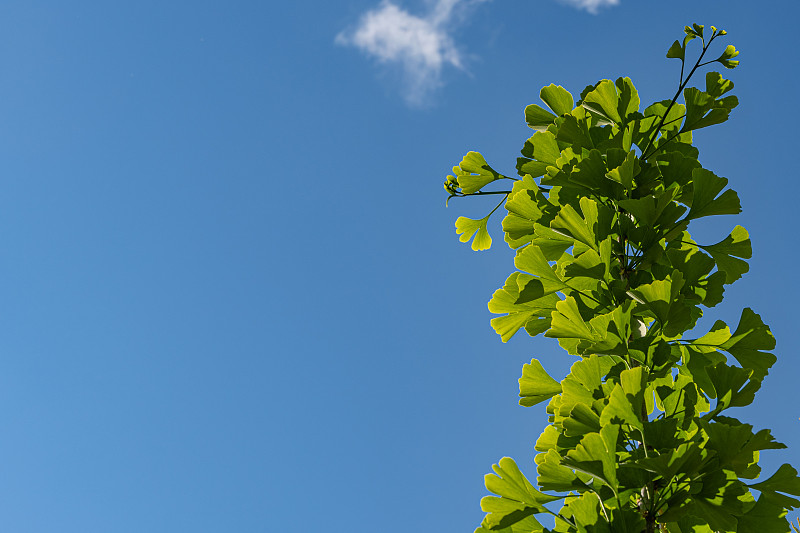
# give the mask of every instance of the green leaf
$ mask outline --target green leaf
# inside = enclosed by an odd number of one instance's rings
[[[676,184],[684,186],[690,182],[694,169],[699,168],[700,165],[696,158],[686,156],[679,152],[675,151],[658,155],[657,161],[657,169],[666,188]]]
[[[477,220],[462,216],[455,221],[456,233],[460,236],[459,240],[462,242],[467,242],[475,235],[472,245],[472,249],[478,251],[487,250],[491,247],[492,239],[488,232],[487,225],[489,216]]]
[[[671,187],[658,197],[651,195],[641,197],[637,199],[628,199],[619,201],[618,205],[633,215],[640,226],[649,227],[654,227],[659,223],[662,216],[667,217],[673,223],[678,219],[685,210],[685,208],[676,204],[673,201],[680,187]]]
[[[534,228],[535,235],[530,244],[534,247],[538,248],[547,260],[554,261],[561,257],[566,250],[573,246],[573,239],[570,237],[541,224],[535,223]]]
[[[664,280],[656,280],[648,284],[641,285],[627,292],[631,297],[651,311],[664,330],[668,325],[680,327],[689,325],[691,318],[686,311],[686,307],[682,305],[678,296],[684,284],[683,276],[680,271],[674,270],[671,275]]]
[[[509,527],[497,529],[489,529],[482,527],[477,528],[474,533],[545,533],[551,533],[549,529],[547,529],[532,516],[527,516],[521,520],[512,524]]]
[[[739,55],[739,51],[732,45],[728,45],[725,50],[720,57],[715,60],[720,63],[727,68],[731,69],[737,67],[740,61],[736,60],[731,59]]]
[[[520,397],[519,404],[523,406],[532,406],[548,399],[562,391],[560,383],[556,381],[546,373],[538,359],[533,358],[530,364],[523,365],[522,375],[519,380]]]
[[[761,437],[756,437],[752,431],[752,425],[742,423],[734,418],[717,416],[712,424],[701,420],[700,425],[708,435],[709,439],[704,445],[706,449],[714,451],[720,467],[735,472],[737,476],[747,478],[756,478],[761,470],[757,465],[759,455],[758,451],[764,444]],[[769,447],[775,447],[775,443],[765,443]]]
[[[606,177],[608,171],[603,156],[599,150],[593,149],[578,162],[574,166],[569,175],[569,182],[587,189],[616,196],[611,185]]]
[[[579,277],[583,277],[602,281],[607,278],[608,270],[608,265],[595,250],[589,249],[581,254],[572,262],[567,264],[564,268],[564,277],[568,279]]]
[[[597,355],[592,355],[583,358],[572,365],[569,377],[582,385],[587,391],[594,391],[601,388],[604,378],[608,373],[615,363],[610,358]]]
[[[719,73],[711,72],[706,75],[706,91],[701,91],[697,88],[691,87],[684,89],[684,99],[686,107],[686,117],[681,131],[686,132],[721,123],[727,120],[732,109],[738,105],[738,99],[734,96],[719,98],[733,88],[733,83],[729,80],[725,80]]]
[[[592,119],[590,113],[581,107],[574,110],[569,114],[564,116],[556,134],[557,140],[561,143],[569,144],[574,153],[580,153],[583,148],[590,149],[594,147],[590,131]]]
[[[607,424],[597,433],[590,433],[585,435],[575,449],[568,452],[561,464],[592,476],[616,492],[618,484],[616,474],[616,451],[619,426],[612,424]]]
[[[737,525],[737,516],[744,514],[748,499],[752,501],[752,497],[747,490],[745,485],[739,481],[733,472],[724,470],[718,470],[708,473],[704,479],[701,490],[693,495],[690,513],[706,520],[713,530],[736,531]]]
[[[526,161],[521,157],[517,167],[520,175],[529,175],[534,178],[544,175],[548,166],[556,165],[556,161],[561,154],[561,152],[556,141],[556,137],[550,131],[537,131],[526,143],[522,151],[523,155],[531,159]]]
[[[706,75],[706,92],[715,98],[718,98],[732,90],[734,86],[733,82],[722,77],[720,73],[716,72],[708,72]]]
[[[531,245],[524,248],[518,252],[514,261],[515,266],[520,270],[530,273],[540,279],[546,292],[551,292],[565,287],[566,285],[562,278],[556,273],[539,247]]]
[[[565,504],[561,512],[562,515],[573,520],[580,525],[579,533],[611,533],[614,531],[608,523],[600,507],[601,504],[596,494],[588,491],[578,496],[570,496],[565,499]],[[557,518],[555,531],[560,532],[569,532],[571,533],[577,530],[569,526],[565,529],[561,529],[567,525]],[[636,531],[632,529],[628,531]]]
[[[760,380],[753,376],[753,370],[730,366],[723,363],[719,363],[709,370],[708,374],[717,393],[717,405],[712,413],[716,414],[729,407],[746,406],[753,402],[755,393],[760,387]]]
[[[580,311],[574,298],[570,296],[564,300],[556,303],[556,309],[552,314],[552,327],[545,335],[546,337],[565,338],[573,338],[591,340],[600,340],[599,335],[591,329],[581,316]]]
[[[563,206],[556,217],[551,224],[551,228],[566,236],[574,239],[585,244],[591,248],[597,250],[597,241],[592,223],[590,218],[593,214],[596,222],[597,212],[597,203],[587,198],[581,198],[581,208],[590,220],[586,219],[574,209],[571,205],[567,204]]]
[[[641,404],[633,406],[623,390],[622,386],[618,385],[613,388],[609,398],[608,404],[603,410],[600,419],[600,425],[605,426],[608,424],[627,424],[633,427],[641,430],[643,427],[640,418],[635,411]]]
[[[670,382],[669,386],[660,386],[656,388],[656,405],[666,413],[667,418],[676,418],[680,428],[686,429],[694,423],[694,418],[710,408],[709,402],[699,393],[696,383],[689,377],[680,373],[673,381],[667,378]]]
[[[730,284],[741,278],[741,276],[749,270],[748,263],[739,258],[749,259],[752,255],[751,243],[748,232],[741,226],[737,225],[728,237],[716,244],[700,247],[710,254],[716,263],[719,270],[725,273],[726,277],[726,283]]]
[[[633,149],[627,155],[622,164],[606,173],[606,177],[622,185],[626,189],[633,189],[633,179],[638,173],[640,169],[638,160]]]
[[[618,110],[619,98],[616,87],[612,81],[607,79],[599,82],[594,89],[583,98],[583,106],[593,112],[599,114],[613,122],[619,124],[622,120]]]
[[[539,131],[543,131],[555,121],[556,116],[535,104],[530,104],[525,109],[525,118],[526,122],[530,128]]]
[[[684,364],[680,369],[681,373],[691,377],[696,383],[700,390],[704,392],[709,398],[718,398],[717,393],[712,380],[709,374],[714,371],[716,365],[726,362],[726,357],[716,350],[698,349],[693,344],[692,346],[680,346],[682,358]]]
[[[583,491],[588,488],[571,469],[561,464],[562,457],[553,449],[545,453],[542,461],[538,463],[537,470],[538,474],[537,483],[543,490],[561,492],[574,491]]]
[[[724,191],[721,195],[717,196],[728,183],[726,178],[718,177],[714,173],[702,168],[695,168],[692,173],[694,191],[690,206],[690,210],[686,218],[690,220],[713,215],[736,214],[741,212],[740,202],[737,193],[730,189]]]
[[[548,410],[563,418],[569,417],[576,406],[581,405],[585,408],[592,410],[590,406],[594,400],[595,388],[582,384],[574,375],[568,375],[562,382],[562,394],[553,398],[548,406]],[[599,416],[592,416],[586,413],[579,413],[580,419],[597,419],[590,424],[595,426],[595,422],[599,422]]]
[[[774,355],[763,350],[773,350],[776,345],[775,339],[767,325],[763,323],[761,317],[750,308],[745,308],[742,312],[739,323],[735,331],[729,339],[720,345],[721,349],[727,351],[744,367],[753,371],[755,379],[761,380],[765,377],[769,369],[777,360]]]
[[[683,61],[685,58],[685,49],[681,42],[676,39],[670,47],[667,53],[666,58],[677,58]]]
[[[557,86],[554,84],[542,88],[540,92],[540,97],[556,115],[563,115],[572,111],[574,104],[573,96],[565,89],[561,86]]]
[[[481,525],[487,529],[496,530],[509,527],[531,515],[538,513],[546,512],[544,504],[560,499],[556,496],[551,496],[537,491],[520,471],[513,459],[504,456],[493,468],[494,473],[485,475],[485,484],[487,489],[499,497],[487,496],[481,500],[481,508],[487,514]]]
[[[706,450],[700,448],[696,442],[685,442],[674,448],[665,450],[657,454],[637,459],[636,464],[648,471],[656,473],[665,479],[670,479],[680,472],[693,473],[699,466],[705,462],[709,454]]]
[[[644,367],[640,366],[624,370],[620,373],[620,384],[631,405],[635,406],[639,406],[643,403],[644,396],[648,381],[648,370]]]
[[[742,516],[738,518],[738,531],[743,532],[774,533],[790,533],[789,525],[786,519],[787,512],[782,505],[777,505],[773,503],[766,497],[762,494],[755,505]]]
[[[471,194],[476,192],[489,183],[505,177],[490,167],[480,153],[471,151],[464,156],[458,167],[452,167],[458,181],[458,185],[464,194]]]
[[[537,440],[534,449],[541,452],[546,452],[550,450],[554,450],[560,452],[572,449],[577,445],[580,439],[567,437],[562,430],[554,425],[548,425]]]
[[[640,104],[640,100],[638,92],[629,77],[620,77],[614,82],[619,94],[618,113],[622,117],[623,121],[627,121],[634,113],[638,112]]]
[[[543,331],[549,328],[550,316],[556,305],[560,300],[554,293],[545,291],[543,285],[530,277],[515,271],[508,278],[503,287],[495,292],[488,304],[489,311],[496,314],[506,314],[506,316],[498,317],[491,320],[491,325],[500,336],[503,342],[507,342],[520,328],[525,327],[532,322],[542,322]]]
[[[800,478],[797,471],[790,464],[783,464],[768,480],[748,486],[761,492],[762,496],[772,503],[785,507],[800,507],[800,500],[786,495],[789,494],[796,496],[800,496]]]
[[[535,225],[544,215],[539,203],[538,196],[540,195],[538,187],[530,176],[526,176],[521,180],[515,182],[511,192],[505,204],[508,215],[502,220],[502,228],[505,234],[505,239],[511,248],[517,248],[530,242],[534,235]]]
[[[564,429],[565,435],[572,437],[580,437],[589,433],[597,433],[601,428],[601,420],[599,415],[590,407],[585,403],[575,403],[569,412],[564,416],[565,407],[563,403],[558,412],[564,417],[561,423]]]

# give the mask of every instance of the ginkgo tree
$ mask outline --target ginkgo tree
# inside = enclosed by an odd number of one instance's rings
[[[669,49],[666,57],[680,60],[680,79],[674,96],[641,109],[638,93],[630,79],[604,80],[585,88],[577,99],[562,86],[548,85],[539,94],[546,108],[532,103],[525,110],[526,123],[536,132],[525,142],[516,164],[517,176],[505,176],[490,166],[478,152],[469,152],[444,183],[450,198],[495,195],[503,199],[481,220],[459,217],[455,226],[461,240],[482,251],[492,245],[486,222],[502,205],[507,212],[502,221],[505,242],[515,251],[515,270],[489,301],[493,327],[504,343],[519,332],[554,338],[567,353],[578,358],[562,380],[551,377],[537,358],[524,365],[519,383],[519,404],[530,407],[545,402],[550,421],[535,444],[535,484],[511,458],[502,458],[484,480],[491,494],[480,501],[486,515],[476,533],[577,532],[581,533],[728,532],[774,533],[791,531],[786,512],[800,505],[800,476],[788,463],[764,477],[758,464],[761,450],[784,448],[767,429],[758,429],[731,416],[731,408],[750,405],[775,361],[773,335],[755,311],[745,308],[735,326],[717,320],[709,330],[694,334],[701,315],[722,302],[725,288],[746,274],[752,246],[746,229],[737,225],[720,242],[696,243],[688,229],[698,219],[741,212],[740,200],[726,179],[701,166],[692,131],[725,122],[738,103],[732,82],[713,70],[706,73],[703,88],[688,85],[708,65],[736,68],[736,48],[715,46],[727,32],[694,24]],[[553,530],[545,528],[536,516],[552,514]]]

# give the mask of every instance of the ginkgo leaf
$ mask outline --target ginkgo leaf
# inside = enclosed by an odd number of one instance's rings
[[[598,340],[598,335],[588,325],[581,316],[577,303],[573,297],[568,298],[556,304],[556,309],[552,315],[552,327],[544,336],[560,338],[560,337],[593,340]]]
[[[582,107],[575,109],[569,114],[563,116],[556,137],[559,142],[569,145],[573,153],[580,153],[583,148],[589,149],[593,148],[593,142],[590,131],[591,129],[592,115],[585,109]]]
[[[474,533],[552,533],[549,529],[545,528],[542,524],[537,521],[534,516],[528,516],[504,528],[500,528],[490,529],[482,527],[477,528]]]
[[[542,88],[540,92],[540,97],[556,115],[562,115],[570,112],[574,106],[574,101],[572,95],[565,88],[552,84]]]
[[[685,56],[685,49],[681,42],[676,39],[670,47],[666,55],[667,58],[676,58],[684,60]]]
[[[737,525],[737,517],[743,515],[746,509],[748,491],[745,485],[737,479],[735,473],[725,470],[715,470],[706,474],[698,491],[692,495],[689,513],[704,519],[713,530],[722,531],[736,531]],[[749,499],[751,502],[755,499],[750,495]]]
[[[555,450],[551,449],[545,454],[542,462],[538,463],[537,470],[538,475],[537,482],[543,490],[562,492],[587,490],[587,487],[570,468],[561,464],[562,457]]]
[[[519,403],[523,406],[532,406],[536,404],[549,399],[562,391],[560,383],[549,376],[537,359],[532,359],[530,364],[523,365],[522,375],[519,379],[520,398]]]
[[[524,327],[532,336],[549,328],[550,324],[550,316],[556,305],[560,300],[556,294],[546,291],[541,283],[531,277],[514,271],[508,278],[503,287],[495,292],[488,304],[489,311],[496,314],[504,314],[505,316],[497,317],[491,320],[492,327],[501,338],[503,342],[507,342],[518,330]],[[541,331],[537,331],[533,328],[529,330],[528,325],[532,322],[540,323]]]
[[[640,99],[637,90],[629,77],[621,77],[616,79],[615,83],[618,93],[618,112],[623,120],[628,120],[634,113],[638,112],[640,105]]]
[[[725,122],[728,118],[732,109],[738,105],[738,99],[734,96],[718,98],[721,94],[718,88],[718,78],[711,76],[711,87],[707,82],[707,91],[702,91],[693,87],[684,88],[684,99],[686,107],[686,116],[681,131],[685,132]],[[729,83],[731,90],[734,85],[728,80],[723,80]],[[712,73],[717,75],[721,79],[718,73]]]
[[[489,216],[477,220],[462,216],[455,221],[456,233],[460,235],[459,240],[462,242],[468,242],[474,235],[475,237],[472,243],[472,249],[477,251],[488,250],[491,246],[492,240],[487,228]]]
[[[627,189],[631,189],[633,186],[633,177],[638,174],[640,168],[634,150],[631,150],[626,157],[622,164],[610,170],[606,175],[606,177],[622,185]]]
[[[720,362],[707,373],[717,393],[717,405],[713,412],[718,413],[730,407],[745,406],[753,402],[755,393],[760,387],[760,379],[753,375],[753,371],[725,364]]]
[[[554,135],[548,131],[538,131],[526,142],[523,148],[522,153],[525,157],[518,160],[517,168],[520,175],[529,175],[534,178],[544,175],[548,166],[554,166],[561,153]]]
[[[522,271],[530,273],[540,279],[548,291],[557,290],[566,286],[565,282],[555,271],[539,247],[535,246],[529,246],[519,251],[514,261],[515,267]]]
[[[515,182],[511,193],[506,201],[505,205],[508,215],[503,219],[502,224],[506,242],[513,248],[519,247],[529,242],[533,238],[536,222],[540,220],[544,214],[537,199],[538,187],[530,176],[525,176],[522,180]]]
[[[720,345],[721,349],[731,354],[744,367],[753,371],[756,378],[762,379],[777,360],[775,356],[767,351],[775,349],[776,341],[768,326],[764,323],[759,315],[749,308],[745,308],[742,312],[739,323],[730,338]]]
[[[737,518],[738,531],[757,531],[760,533],[788,533],[786,516],[787,512],[784,506],[773,503],[770,499],[762,494],[755,505],[751,508],[742,516]]]
[[[568,177],[569,182],[586,188],[593,191],[598,191],[602,190],[608,181],[605,176],[608,170],[602,154],[599,150],[591,150],[588,154],[584,155],[573,167]]]
[[[642,423],[640,417],[636,413],[630,400],[626,395],[621,385],[617,385],[613,389],[608,399],[608,403],[602,412],[600,419],[600,425],[604,426],[608,424],[627,424],[640,430],[643,429]]]
[[[471,194],[476,192],[489,183],[505,177],[489,166],[482,155],[478,152],[470,151],[464,157],[461,162],[457,167],[453,167],[453,171],[458,182],[458,186],[464,194]]]
[[[606,485],[616,492],[618,485],[616,473],[616,451],[619,426],[612,424],[607,424],[597,433],[586,434],[575,449],[568,452],[562,463],[569,467],[592,476]]]
[[[704,246],[700,245],[701,248],[711,255],[716,263],[719,270],[725,273],[726,277],[726,283],[730,284],[741,278],[744,273],[748,272],[750,266],[742,259],[749,259],[752,255],[751,243],[748,232],[741,226],[737,225],[728,237],[716,244]]]
[[[551,228],[566,236],[570,237],[596,250],[597,246],[595,235],[593,229],[586,219],[574,209],[571,205],[568,204],[563,206],[556,217],[551,224]],[[596,204],[593,200],[587,199],[583,199],[582,205],[590,206],[594,208],[594,213],[596,213]]]
[[[629,292],[630,296],[647,307],[653,314],[660,324],[664,327],[670,320],[672,308],[683,284],[683,277],[681,271],[673,271],[673,275],[664,280],[656,280],[651,283],[641,285]]]
[[[717,196],[725,187],[729,181],[725,178],[717,177],[714,173],[702,168],[697,168],[692,171],[693,193],[689,212],[686,216],[689,220],[707,216],[727,214],[737,214],[741,212],[740,202],[737,193],[730,189],[724,191],[721,195]]]
[[[773,476],[764,481],[749,486],[757,490],[771,502],[786,507],[800,507],[800,500],[786,495],[788,494],[800,497],[800,478],[797,471],[790,464],[782,464]]]
[[[539,131],[543,131],[554,122],[556,116],[536,104],[530,104],[525,109],[525,120],[530,128]]]
[[[700,164],[696,158],[687,156],[677,151],[673,151],[659,155],[656,162],[658,173],[666,188],[676,184],[682,187],[686,186],[691,180],[695,169],[699,168]]]
[[[485,484],[487,489],[498,496],[485,496],[481,501],[481,508],[487,514],[482,523],[482,527],[493,530],[502,529],[520,521],[534,514],[546,512],[544,504],[560,499],[559,497],[547,495],[535,489],[519,469],[513,459],[504,456],[493,468],[494,473],[485,475]]]

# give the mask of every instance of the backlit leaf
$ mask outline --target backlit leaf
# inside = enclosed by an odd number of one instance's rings
[[[493,468],[494,473],[485,475],[485,484],[487,489],[498,496],[485,496],[481,501],[481,508],[487,514],[482,523],[482,527],[493,530],[502,529],[520,521],[533,514],[545,512],[544,504],[560,499],[560,498],[542,493],[535,488],[520,471],[513,459],[504,456]]]
[[[562,391],[560,383],[556,381],[546,373],[541,364],[537,359],[532,359],[530,364],[523,365],[522,375],[519,380],[520,396],[519,404],[525,406],[531,406],[549,399]]]
[[[486,250],[490,248],[492,241],[491,237],[488,232],[487,225],[489,216],[477,220],[462,216],[457,219],[455,225],[457,234],[460,235],[459,240],[462,242],[468,242],[474,235],[475,237],[472,243],[472,249],[478,251]]]

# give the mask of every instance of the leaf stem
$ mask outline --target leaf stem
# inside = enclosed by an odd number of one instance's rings
[[[504,194],[509,195],[512,191],[478,191],[474,193],[459,193],[451,196],[461,198],[469,196],[493,195]]]
[[[495,207],[486,217],[487,218],[491,216],[506,200],[508,196],[510,193],[510,191],[508,191],[505,196]]]
[[[695,71],[699,67],[704,56],[716,35],[711,37],[707,45],[703,39],[703,49],[696,63],[686,78],[679,86],[660,122],[651,135],[645,148],[642,152],[642,160],[645,160],[653,154],[647,154],[647,153],[664,124],[666,118],[679,97],[681,93],[688,83]],[[683,61],[682,63],[682,71],[683,69]]]
[[[575,522],[571,521],[559,513],[553,512],[552,510],[545,508],[546,512],[563,521],[574,528],[578,528]]]
[[[592,490],[592,491],[598,498],[600,505],[601,509],[606,520],[610,525],[612,523],[611,522],[607,512],[603,501],[600,495],[596,491]]]

